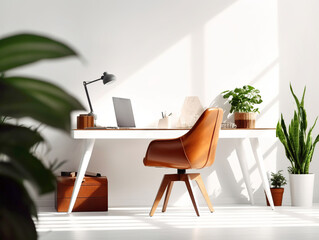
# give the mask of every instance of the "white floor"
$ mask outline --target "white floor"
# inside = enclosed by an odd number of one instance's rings
[[[97,212],[73,213],[69,215],[64,213],[58,213],[53,210],[43,210],[39,212],[39,220],[36,224],[40,240],[70,240],[74,239],[78,240],[91,239],[97,240],[102,239],[128,239],[132,240],[137,239],[181,239],[185,240],[198,239],[203,240],[208,239],[212,240],[223,239],[223,240],[234,239],[254,240],[263,239],[267,240],[278,239],[282,240],[289,239],[289,240],[300,239],[304,240],[311,239],[319,239],[319,204],[312,208],[278,207],[273,211],[269,207],[261,206],[239,205],[231,205],[229,206],[215,206],[215,213],[209,213],[207,207],[201,207],[201,216],[197,217],[191,207],[185,208],[178,208],[168,207],[166,213],[161,213],[159,208],[153,217],[148,217],[149,208],[110,208],[108,212]]]

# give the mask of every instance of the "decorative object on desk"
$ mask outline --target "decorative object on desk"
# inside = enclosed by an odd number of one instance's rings
[[[271,188],[270,188],[273,200],[275,206],[282,206],[282,202],[284,190],[285,189],[281,187],[287,184],[286,178],[282,175],[282,170],[280,170],[276,173],[273,173],[272,171],[270,180],[271,184]],[[270,206],[267,196],[266,195],[267,206]]]
[[[87,85],[102,80],[104,85],[113,81],[116,79],[115,76],[106,72],[104,72],[102,76],[99,78],[95,80],[89,81],[83,81],[83,83],[85,91],[89,105],[90,109],[90,112],[87,114],[80,114],[77,118],[77,129],[84,129],[88,127],[94,127],[95,125],[95,121],[94,121],[96,118],[95,114],[94,114],[91,102],[87,88]]]
[[[159,120],[158,125],[159,128],[171,128],[171,117],[172,113],[166,114],[166,112],[162,112],[162,119]]]
[[[198,97],[196,96],[189,96],[185,98],[180,117],[179,122],[180,127],[187,128],[191,128],[195,123],[203,112],[205,110],[204,109]]]
[[[235,123],[229,122],[224,122],[221,124],[221,128],[224,129],[236,129],[237,127]]]
[[[79,114],[81,115],[77,116],[77,129],[85,129],[89,127],[94,127],[94,117],[93,115],[91,116],[87,114]]]
[[[255,128],[255,121],[257,111],[259,114],[259,109],[253,106],[262,103],[262,100],[260,95],[260,91],[249,85],[246,85],[241,88],[236,88],[233,90],[227,90],[222,92],[223,98],[228,99],[228,101],[231,105],[230,113],[234,113],[235,124],[237,125],[237,128]]]
[[[14,69],[35,62],[46,59],[60,58],[78,55],[74,50],[57,40],[38,35],[24,33],[10,36],[0,39],[0,114],[0,183],[0,239],[30,240],[37,239],[37,234],[33,219],[37,217],[37,210],[28,190],[23,183],[27,182],[41,195],[55,191],[55,177],[52,173],[59,164],[53,163],[49,168],[43,164],[39,156],[35,153],[34,148],[45,141],[36,127],[27,127],[16,122],[18,118],[29,117],[41,123],[70,133],[70,113],[74,110],[84,110],[83,106],[73,97],[57,86],[44,80],[20,76],[14,76]],[[10,71],[10,77],[6,76],[7,71]],[[14,121],[4,120],[9,119]]]
[[[317,121],[317,117],[307,134],[307,115],[304,106],[304,99],[306,90],[306,86],[304,89],[301,102],[296,96],[290,83],[290,89],[297,106],[297,110],[294,111],[294,116],[287,130],[285,122],[282,113],[280,121],[278,121],[276,129],[276,135],[284,146],[286,155],[291,164],[291,165],[288,169],[289,174],[292,206],[303,206],[307,207],[312,206],[314,181],[314,174],[309,173],[309,166],[313,156],[316,145],[319,140],[319,134],[313,142],[312,133]]]
[[[83,181],[73,209],[74,212],[91,211],[108,211],[108,182],[106,176],[100,177],[89,177],[87,176],[83,178]],[[57,212],[67,212],[71,198],[73,190],[75,179],[74,177],[58,177],[57,180],[56,205]]]

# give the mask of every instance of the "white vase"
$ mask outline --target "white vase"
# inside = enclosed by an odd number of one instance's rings
[[[292,206],[308,207],[312,207],[313,200],[314,178],[315,174],[289,174],[290,183],[291,203]]]

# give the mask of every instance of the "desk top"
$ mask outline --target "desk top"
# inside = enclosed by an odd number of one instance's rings
[[[181,136],[185,134],[190,129],[181,129],[147,128],[135,128],[107,129],[100,129],[78,129],[72,130],[72,137],[75,139],[163,139],[176,138]],[[272,138],[276,137],[276,128],[255,128],[253,129],[221,129],[219,134],[219,138],[254,138],[267,137]]]

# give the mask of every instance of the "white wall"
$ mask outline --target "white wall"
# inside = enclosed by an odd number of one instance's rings
[[[19,72],[46,78],[66,89],[87,107],[82,81],[96,79],[105,71],[115,74],[118,80],[115,84],[104,86],[97,84],[88,86],[96,115],[98,115],[98,125],[115,125],[111,96],[127,97],[132,99],[136,120],[138,126],[156,126],[161,111],[172,112],[177,121],[185,96],[199,96],[203,106],[220,106],[226,110],[225,119],[231,121],[233,117],[226,115],[229,107],[221,97],[220,92],[246,84],[250,84],[261,90],[264,101],[260,108],[261,112],[257,120],[257,127],[274,127],[281,111],[288,115],[292,110],[292,100],[288,91],[288,82],[292,81],[300,93],[305,78],[309,90],[307,94],[309,118],[316,115],[315,107],[309,100],[317,98],[315,90],[318,73],[314,65],[319,54],[313,50],[318,34],[315,27],[311,28],[309,24],[316,24],[315,1],[298,1],[294,4],[290,4],[286,1],[268,0],[203,0],[199,1],[185,0],[170,1],[166,0],[112,0],[97,1],[71,0],[42,1],[38,0],[24,1],[3,0],[0,9],[0,35],[27,31],[42,33],[65,41],[73,46],[81,55],[80,59],[68,59],[39,63],[29,67],[20,68]],[[149,140],[98,140],[96,144],[88,170],[100,172],[109,178],[109,206],[134,205],[151,205],[163,174],[174,171],[162,169],[144,167],[142,161]],[[247,203],[247,194],[234,148],[239,142],[228,140],[220,140],[215,162],[212,167],[201,171],[204,180],[212,201],[216,203]],[[51,161],[56,158],[68,161],[63,170],[76,170],[80,160],[83,141],[73,140],[65,134],[47,127],[43,132],[51,147],[51,151],[44,157],[45,161]],[[262,141],[262,150],[267,168],[273,171],[279,166],[285,170],[287,164],[281,147],[274,138]],[[263,192],[255,163],[250,158],[248,161],[255,194],[258,203],[264,204]],[[190,204],[185,188],[176,184],[170,203],[177,205]],[[53,205],[53,196],[46,196],[39,201],[40,205]],[[203,203],[202,198],[196,188],[199,202]],[[73,113],[73,124],[78,113]],[[318,163],[313,163],[313,169],[318,168]],[[316,192],[315,201],[319,200],[318,192]],[[289,204],[289,196],[284,200]],[[298,11],[304,7],[304,12]]]

